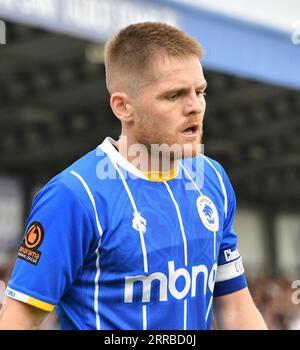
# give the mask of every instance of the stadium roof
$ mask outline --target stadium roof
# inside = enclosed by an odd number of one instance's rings
[[[13,0],[0,0],[0,17],[60,32],[95,41],[104,41],[119,29],[129,23],[149,20],[166,22],[179,26],[198,39],[204,45],[206,52],[204,63],[208,68],[222,72],[236,74],[274,84],[300,89],[300,79],[298,74],[300,57],[300,24],[294,23],[297,27],[288,29],[288,22],[294,18],[291,6],[287,12],[287,4],[281,7],[272,5],[271,10],[264,13],[274,13],[273,17],[263,13],[262,8],[270,6],[270,2],[265,0],[258,4],[258,0],[243,6],[244,1],[230,5],[223,5],[217,0],[210,1],[146,0],[103,0],[99,1],[91,0],[82,1],[76,0],[19,1]],[[295,10],[299,9],[299,4],[292,0],[288,0]],[[277,14],[281,10],[281,17]]]
[[[184,3],[191,6],[207,10],[249,22],[272,28],[278,31],[283,31],[289,33],[297,26],[299,26],[300,22],[299,14],[300,12],[300,4],[298,0],[287,0],[283,1],[265,0],[243,0],[235,1],[213,0],[169,0],[169,2],[180,3]]]

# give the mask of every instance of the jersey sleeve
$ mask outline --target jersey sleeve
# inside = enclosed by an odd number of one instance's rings
[[[224,180],[224,188],[227,200],[227,207],[225,200],[225,205],[227,209],[227,213],[225,213],[225,218],[223,228],[223,233],[218,256],[218,265],[214,295],[216,297],[232,293],[248,286],[245,276],[242,259],[237,247],[237,235],[232,227],[236,209],[236,200],[233,188],[223,168],[221,167],[223,182]]]
[[[89,244],[93,231],[91,222],[85,208],[73,191],[64,183],[59,180],[48,184],[38,193],[33,202],[32,209],[27,221],[25,234],[18,251],[15,265],[5,293],[10,297],[50,312],[68,290],[82,269],[83,260],[89,249]]]

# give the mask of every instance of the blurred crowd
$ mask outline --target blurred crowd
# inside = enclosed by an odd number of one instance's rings
[[[255,278],[247,278],[249,287],[255,303],[263,316],[268,328],[272,330],[300,330],[300,294],[297,290],[292,288],[293,281],[282,275],[275,278],[273,278],[266,276],[262,276]]]
[[[266,322],[269,329],[274,330],[300,330],[300,292],[292,288],[292,281],[284,276],[279,276],[275,278],[272,278],[268,276],[263,276],[252,278],[248,276],[247,278],[250,291],[256,305],[262,314]],[[55,313],[50,314],[39,328],[44,330],[49,329],[59,329],[59,325]],[[13,262],[5,269],[0,269],[0,280],[5,282],[7,284],[14,262]],[[4,291],[0,288],[0,293]],[[298,287],[300,290],[300,281]],[[1,294],[0,296],[0,303],[1,301]]]

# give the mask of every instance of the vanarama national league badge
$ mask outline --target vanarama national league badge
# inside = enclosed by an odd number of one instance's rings
[[[42,253],[38,250],[38,249],[42,243],[44,238],[44,230],[42,224],[36,221],[31,223],[26,233],[19,249],[18,256],[18,258],[22,259],[34,265],[37,265],[40,259]]]

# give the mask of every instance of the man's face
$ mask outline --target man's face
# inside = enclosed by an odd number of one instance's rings
[[[137,143],[145,144],[149,151],[154,143],[159,145],[166,144],[170,147],[174,145],[181,150],[183,157],[195,156],[200,151],[199,146],[201,144],[203,129],[203,119],[206,105],[204,95],[206,84],[200,62],[196,57],[179,58],[172,58],[160,56],[154,61],[150,79],[142,83],[138,94],[133,102],[134,112],[134,137]],[[171,158],[181,158],[181,155],[176,152]]]

